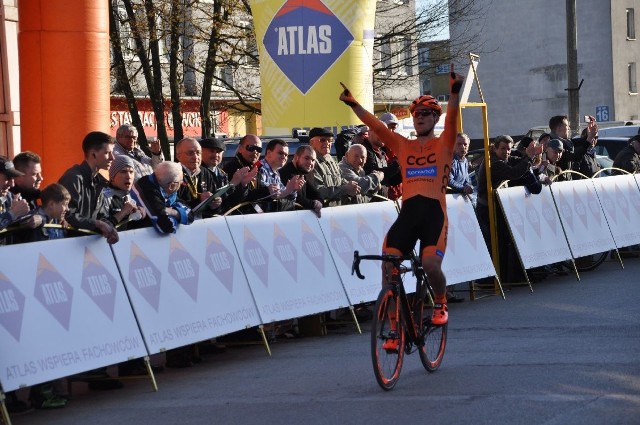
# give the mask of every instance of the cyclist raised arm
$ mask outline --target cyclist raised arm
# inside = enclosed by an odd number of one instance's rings
[[[386,125],[360,105],[345,85],[339,99],[352,108],[353,112],[368,126],[376,132],[396,153],[402,170],[403,188],[403,200],[400,214],[386,235],[383,247],[384,254],[404,255],[411,252],[419,239],[423,268],[434,291],[436,305],[433,311],[432,324],[443,325],[448,321],[446,290],[446,280],[441,268],[442,261],[445,252],[448,220],[446,210],[446,192],[457,131],[457,124],[459,105],[459,94],[464,77],[451,72],[450,79],[450,93],[444,131],[438,138],[434,134],[434,129],[443,111],[435,98],[428,95],[421,96],[414,100],[409,107],[417,134],[417,139],[408,139],[397,133],[391,132]],[[388,283],[392,266],[389,262],[383,265],[383,284]]]

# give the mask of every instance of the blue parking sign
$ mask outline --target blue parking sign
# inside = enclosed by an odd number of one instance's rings
[[[596,110],[595,117],[597,122],[603,122],[608,121],[610,120],[609,115],[609,107],[608,105],[604,105],[602,106],[596,106]]]

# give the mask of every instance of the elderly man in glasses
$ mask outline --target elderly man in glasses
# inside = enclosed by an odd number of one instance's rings
[[[333,141],[333,133],[323,128],[314,128],[310,130],[309,137],[310,144],[316,153],[317,159],[315,166],[310,176],[310,182],[312,186],[319,194],[325,207],[341,205],[342,198],[346,196],[355,196],[360,193],[360,188],[356,182],[349,182],[344,179],[338,164],[330,154]]]
[[[156,230],[161,233],[175,233],[180,224],[192,224],[194,217],[190,209],[179,201],[177,193],[183,182],[183,170],[181,164],[170,161],[164,161],[157,165],[153,174],[141,177],[134,185],[133,190],[137,198],[147,212],[147,216]]]

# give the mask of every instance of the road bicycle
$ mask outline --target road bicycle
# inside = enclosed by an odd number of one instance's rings
[[[419,258],[414,255],[401,256],[391,255],[361,255],[355,250],[352,271],[361,279],[365,278],[360,271],[360,260],[375,260],[392,263],[393,267],[391,283],[383,286],[376,301],[371,330],[371,350],[374,373],[377,381],[381,388],[387,391],[393,389],[399,379],[405,355],[418,351],[422,364],[428,372],[435,372],[442,363],[447,339],[447,325],[432,325],[431,320],[434,295]],[[403,281],[408,272],[412,273],[416,282],[415,294],[407,295]],[[409,266],[403,265],[404,261],[409,261]]]

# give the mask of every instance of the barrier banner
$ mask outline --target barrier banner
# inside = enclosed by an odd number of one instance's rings
[[[0,381],[5,392],[24,386],[28,386],[145,356],[147,353],[108,244],[100,237],[83,237],[14,245],[0,248],[4,264],[0,273]]]
[[[610,230],[617,247],[626,247],[640,243],[640,227],[637,226],[637,217],[640,210],[640,192],[633,175],[621,175],[604,178],[599,178],[593,179],[594,186],[604,212]]]
[[[578,180],[552,183],[551,188],[568,241],[572,253],[575,258],[611,250],[615,248],[615,243],[608,227],[604,213],[597,196],[592,178],[587,180]]]
[[[351,275],[354,250],[358,250],[360,254],[377,255],[381,254],[382,243],[389,228],[397,217],[397,212],[393,201],[325,208],[322,209],[322,216],[319,220],[321,228],[343,284],[352,305],[375,300],[381,288],[381,263],[376,261],[363,261],[360,265],[361,272],[367,279],[361,280],[355,274]],[[408,285],[406,289],[411,292],[415,291],[415,285]]]
[[[145,339],[151,354],[212,338],[261,323],[224,218],[214,218],[205,220],[199,220],[188,226],[181,226],[176,234],[161,235],[151,228],[133,230],[120,233],[120,241],[113,246],[117,261],[120,267]]]
[[[496,275],[495,270],[474,211],[472,203],[464,195],[446,195],[448,221],[447,246],[442,264],[442,268],[447,280],[447,285],[453,285],[459,283]],[[419,243],[415,250],[419,249]]]
[[[294,211],[225,217],[263,323],[294,318],[331,310],[348,305],[348,300],[330,256],[315,214],[309,211]]]
[[[292,129],[318,127],[331,127],[336,134],[344,127],[360,123],[349,107],[340,104],[337,98],[341,88],[338,82],[343,81],[367,110],[373,110],[373,83],[372,64],[376,2],[372,0],[251,0],[251,8],[260,57],[260,71],[262,95],[262,122],[264,135],[291,135]]]
[[[498,189],[497,194],[514,241],[525,269],[541,266],[571,259],[571,252],[567,243],[549,186],[544,186],[540,194],[531,194],[522,186]]]

